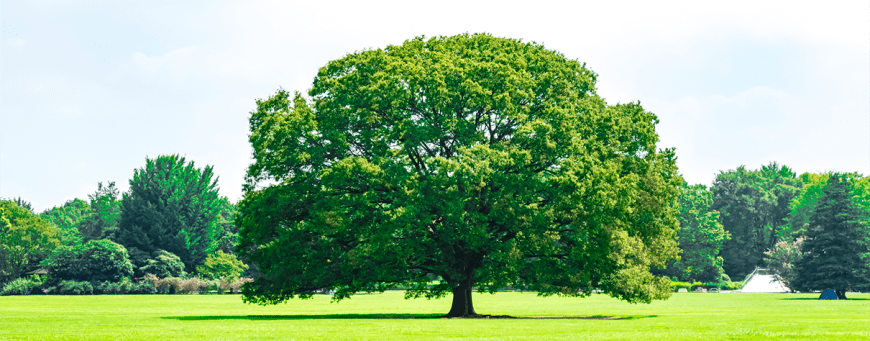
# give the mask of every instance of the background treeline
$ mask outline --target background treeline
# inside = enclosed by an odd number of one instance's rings
[[[177,155],[147,159],[144,167],[134,170],[129,191],[120,194],[113,181],[99,186],[86,200],[76,198],[36,215],[24,199],[0,200],[0,294],[181,293],[212,291],[236,291],[257,270],[234,255],[239,230],[234,224],[235,206],[218,193],[217,180],[210,166],[201,169]],[[758,267],[772,268],[791,289],[807,291],[827,287],[870,290],[870,227],[870,179],[857,173],[837,173],[833,172],[796,174],[788,167],[774,162],[757,169],[738,168],[720,172],[710,186],[683,184],[678,202],[680,230],[678,236],[682,258],[659,271],[673,279],[676,288],[703,286],[687,283],[721,283],[723,288],[731,288]],[[839,253],[839,258],[820,255]]]
[[[217,180],[210,166],[199,168],[176,154],[146,160],[145,166],[134,171],[128,192],[121,194],[113,182],[99,183],[96,191],[85,200],[77,198],[37,214],[24,199],[0,200],[0,294],[48,294],[184,293],[206,291],[238,291],[244,273],[254,271],[236,257],[234,252],[238,231],[234,224],[235,207],[227,198],[218,196]]]
[[[818,290],[825,287],[845,286],[852,290],[866,290],[870,280],[870,256],[867,252],[867,246],[870,242],[870,230],[867,226],[870,209],[870,179],[857,173],[841,173],[833,172],[796,174],[787,166],[773,162],[758,169],[748,169],[744,166],[720,172],[709,189],[703,185],[684,185],[679,200],[680,221],[679,242],[683,252],[679,261],[672,262],[663,272],[674,280],[716,282],[744,280],[756,267],[771,268],[793,290]],[[831,272],[852,276],[843,283],[807,283],[812,273],[823,273],[822,266],[827,266]],[[807,253],[828,259],[827,264],[802,262]],[[814,241],[816,249],[813,253],[807,246],[807,239]]]

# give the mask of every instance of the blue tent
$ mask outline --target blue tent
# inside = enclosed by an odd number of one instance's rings
[[[821,300],[837,300],[838,298],[834,290],[832,289],[826,289],[826,290],[822,292],[819,298]]]

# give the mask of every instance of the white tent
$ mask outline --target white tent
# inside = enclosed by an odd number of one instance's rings
[[[744,282],[741,292],[746,293],[784,293],[789,292],[789,289],[780,281],[776,279],[773,272],[767,269],[762,269],[756,268]]]

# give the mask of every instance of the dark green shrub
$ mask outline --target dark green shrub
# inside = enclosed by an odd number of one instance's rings
[[[133,283],[128,281],[116,282],[97,282],[94,286],[94,292],[97,294],[116,295],[129,293],[132,289]]]
[[[187,275],[184,270],[185,266],[181,259],[176,255],[164,250],[158,250],[151,254],[153,258],[150,258],[144,261],[142,266],[136,271],[142,275],[151,274],[161,278],[174,277],[186,277]]]
[[[48,293],[58,295],[88,295],[93,294],[94,290],[93,285],[89,282],[84,281],[80,281],[62,280],[60,283],[47,289]]]
[[[129,292],[131,294],[157,294],[158,292],[156,287],[149,281],[146,280],[138,283],[133,283]]]
[[[122,245],[104,239],[102,240],[92,240],[83,245],[77,246],[64,246],[55,250],[42,264],[47,267],[52,277],[59,280],[75,281],[118,282],[133,275],[133,268],[126,250]]]

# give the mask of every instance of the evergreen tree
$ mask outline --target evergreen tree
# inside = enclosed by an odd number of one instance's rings
[[[187,163],[184,157],[173,156],[160,156],[155,159],[146,159],[145,167],[135,170],[133,179],[130,180],[130,191],[123,195],[117,239],[128,248],[137,248],[150,254],[158,250],[165,250],[178,256],[184,263],[187,271],[193,271],[214,248],[213,243],[217,236],[216,219],[220,210],[217,183],[210,165],[202,169],[195,168],[193,161]]]
[[[852,197],[848,180],[841,174],[832,174],[823,195],[809,219],[808,238],[802,245],[803,258],[797,261],[796,267],[797,277],[794,284],[799,291],[823,290],[829,288],[834,289],[839,299],[845,299],[847,290],[870,290],[870,273],[867,260],[862,259],[868,252],[866,241],[867,213],[860,209]]]

